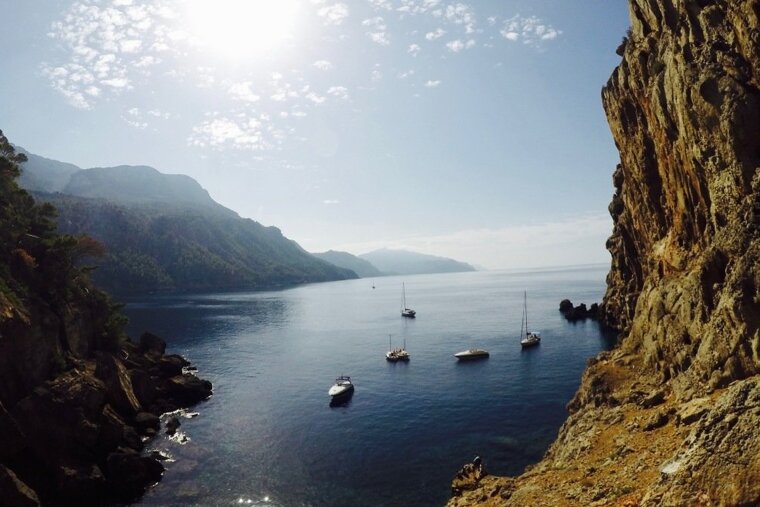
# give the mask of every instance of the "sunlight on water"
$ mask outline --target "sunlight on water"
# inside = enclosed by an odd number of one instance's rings
[[[275,292],[171,296],[131,302],[127,306],[132,336],[148,329],[166,338],[171,352],[185,355],[199,368],[198,375],[213,381],[215,396],[181,416],[181,433],[192,439],[183,445],[160,435],[151,446],[177,459],[168,463],[163,481],[138,502],[143,505],[226,505],[349,506],[442,505],[448,497],[450,480],[461,464],[480,454],[491,474],[516,474],[543,455],[566,416],[565,406],[574,394],[587,358],[611,346],[614,336],[605,335],[593,321],[567,323],[558,312],[558,302],[567,297],[577,304],[601,301],[606,267],[534,272],[487,272],[378,278],[370,281],[358,280],[311,285]],[[522,351],[519,343],[524,291],[527,289],[531,328],[543,332],[540,346]],[[326,392],[340,374],[350,375],[356,387],[352,396],[334,404]],[[405,340],[412,359],[408,362],[386,362],[389,333],[396,345]],[[459,363],[452,354],[475,346],[491,352],[487,360]],[[417,319],[403,319],[398,312],[402,280],[406,285],[408,305],[419,313]]]

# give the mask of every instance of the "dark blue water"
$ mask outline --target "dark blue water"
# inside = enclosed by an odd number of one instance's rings
[[[392,277],[319,284],[272,292],[157,297],[127,304],[132,337],[148,329],[166,338],[171,351],[186,355],[214,385],[215,396],[195,408],[201,415],[183,420],[181,429],[191,440],[184,445],[161,438],[152,443],[176,459],[168,464],[164,480],[141,500],[141,505],[414,506],[441,505],[448,499],[450,480],[461,465],[479,454],[493,474],[517,474],[544,454],[566,416],[565,406],[575,392],[587,358],[612,346],[613,337],[603,335],[595,322],[566,323],[557,310],[561,298],[588,303],[602,300],[606,266],[532,272],[485,272],[404,277],[409,306],[418,311],[417,320],[400,317],[401,277]],[[519,340],[524,290],[528,291],[530,329],[542,332],[542,344],[537,348],[521,351]],[[327,390],[339,374],[352,375],[356,392],[345,406],[331,407]],[[412,357],[410,363],[387,363],[384,358],[391,333],[396,346],[404,339]],[[487,348],[490,359],[462,364],[453,359],[453,353],[472,347]]]

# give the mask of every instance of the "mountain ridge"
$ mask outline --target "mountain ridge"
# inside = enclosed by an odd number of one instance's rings
[[[106,245],[106,253],[91,276],[99,286],[117,295],[133,295],[161,291],[178,291],[254,290],[306,283],[357,278],[355,273],[312,256],[294,241],[286,238],[278,228],[263,226],[254,220],[240,217],[237,213],[215,202],[196,180],[184,175],[166,175],[149,166],[119,166],[108,168],[80,169],[70,174],[67,182],[62,185],[60,174],[76,166],[32,155],[33,165],[22,164],[22,174],[26,173],[27,181],[43,188],[61,188],[55,192],[32,191],[37,200],[53,204],[58,210],[57,222],[64,233],[76,235],[87,234]],[[55,181],[46,180],[53,173]],[[46,163],[53,165],[46,171]]]
[[[444,257],[402,250],[383,248],[357,256],[369,262],[382,272],[394,275],[403,275],[422,274],[465,272],[477,271],[469,264]]]

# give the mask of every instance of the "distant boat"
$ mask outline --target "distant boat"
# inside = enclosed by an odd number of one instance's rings
[[[481,359],[489,357],[489,352],[481,349],[473,348],[475,349],[470,349],[454,354],[454,356],[459,360],[468,360]]]
[[[541,333],[529,331],[528,325],[527,306],[527,292],[524,292],[524,304],[523,315],[521,323],[521,339],[520,343],[522,348],[532,347],[540,344],[541,339],[539,334]]]
[[[406,284],[402,283],[402,305],[401,316],[409,318],[416,318],[416,311],[407,307],[405,292],[405,285]]]
[[[336,380],[334,384],[329,388],[328,394],[334,399],[340,397],[345,396],[353,392],[355,386],[352,384],[350,376],[340,375]]]
[[[401,348],[392,348],[391,337],[393,336],[389,334],[389,350],[386,354],[386,360],[390,362],[405,361],[410,361],[410,354],[406,351],[404,339],[404,346]]]

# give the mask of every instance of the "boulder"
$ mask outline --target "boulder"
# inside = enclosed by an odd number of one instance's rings
[[[107,390],[107,395],[109,403],[120,413],[128,417],[132,417],[140,411],[141,406],[135,395],[129,373],[121,362],[113,355],[106,353],[98,353],[96,356],[96,366],[95,375],[104,382]]]
[[[172,416],[167,422],[166,427],[166,434],[170,435],[174,435],[181,424],[179,420],[176,416]]]
[[[199,378],[191,374],[184,374],[173,377],[169,379],[167,387],[168,393],[174,401],[182,405],[191,405],[207,398],[212,395],[212,386],[211,382]]]
[[[40,502],[36,492],[17,477],[13,471],[0,464],[0,499],[2,499],[2,505],[9,507],[40,507]]]
[[[159,370],[162,376],[168,378],[183,374],[183,368],[189,364],[185,359],[178,355],[165,355],[159,360],[158,364]]]
[[[137,453],[120,450],[109,454],[106,461],[108,485],[117,493],[125,497],[132,497],[142,494],[148,486],[160,481],[164,468],[160,462],[152,457],[141,456]]]
[[[149,332],[145,332],[140,336],[139,343],[139,351],[143,353],[150,353],[158,355],[164,355],[166,348],[166,342],[159,337]]]
[[[101,471],[97,465],[92,463],[88,464],[67,464],[59,466],[56,475],[56,489],[57,495],[62,499],[73,501],[80,500],[85,501],[89,501],[101,495],[105,483],[105,479]]]
[[[135,420],[135,426],[138,432],[145,434],[151,429],[155,431],[160,430],[160,420],[158,416],[154,414],[146,412],[141,412],[136,415]]]

